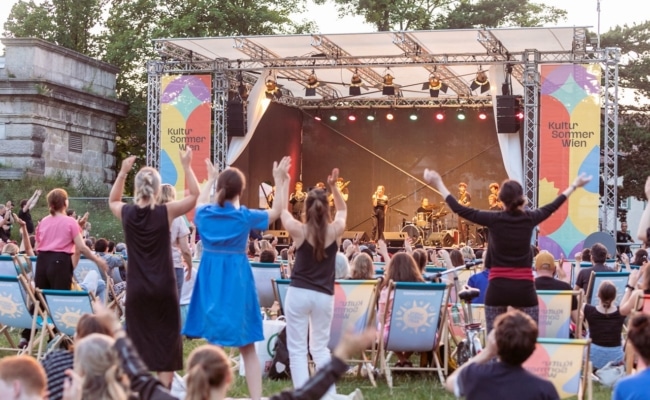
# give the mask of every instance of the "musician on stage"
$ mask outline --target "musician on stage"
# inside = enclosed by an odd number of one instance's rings
[[[471,196],[467,189],[467,184],[464,182],[460,182],[458,186],[459,191],[458,194],[458,203],[466,207],[469,207],[471,203]],[[469,237],[469,226],[466,220],[462,219],[459,216],[458,223],[459,237],[459,241],[467,244]]]
[[[429,203],[429,201],[427,198],[423,198],[420,206],[416,211],[416,213],[431,213],[433,208]]]
[[[489,185],[490,194],[488,198],[489,210],[499,211],[503,210],[503,203],[499,199],[499,183],[494,182]]]
[[[295,191],[290,194],[289,202],[291,206],[291,212],[293,217],[297,220],[302,221],[301,213],[302,214],[307,193],[303,191],[303,184],[301,181],[297,181],[295,185]]]
[[[337,189],[341,192],[343,198],[347,203],[349,195],[349,192],[347,187],[350,181],[345,182],[343,178],[339,177],[336,182]],[[336,211],[336,209],[334,205],[333,194],[329,193],[328,198],[331,218],[333,221]]]
[[[385,189],[383,185],[378,185],[376,192],[372,195],[373,217],[373,223],[372,236],[373,240],[384,239],[385,217],[387,211],[388,203],[388,198],[385,194]]]

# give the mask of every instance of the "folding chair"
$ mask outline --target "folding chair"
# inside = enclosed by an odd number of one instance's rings
[[[275,299],[273,288],[273,279],[279,279],[282,277],[281,272],[281,264],[277,263],[268,263],[250,262],[254,279],[260,306],[267,308],[272,306]]]
[[[4,335],[10,347],[2,347],[0,350],[10,351],[14,352],[18,355],[25,354],[32,355],[35,344],[38,346],[36,357],[40,358],[43,348],[43,342],[45,337],[43,324],[47,324],[47,315],[39,306],[39,301],[34,298],[28,283],[22,276],[0,276],[0,332]],[[10,328],[23,329],[30,329],[31,331],[27,346],[23,349],[18,347],[11,336],[8,331]],[[30,300],[34,306],[34,312],[31,314],[29,308]],[[45,328],[46,333],[48,332],[47,325]]]
[[[342,335],[346,331],[351,330],[355,333],[361,333],[368,327],[374,325],[376,312],[375,307],[378,291],[379,278],[376,280],[339,280],[335,281],[334,310],[330,331],[330,340],[328,346],[332,351],[338,344]],[[346,360],[346,363],[359,364],[358,374],[362,367],[366,369],[367,375],[374,387],[376,385],[373,373],[373,367],[370,361],[375,359],[376,347],[373,345],[370,350],[370,357],[367,356],[366,352],[363,352],[361,359],[352,359]]]
[[[48,289],[37,289],[37,293],[41,299],[47,306],[47,312],[51,319],[54,326],[62,335],[59,335],[49,344],[53,346],[66,336],[72,338],[75,334],[77,323],[83,314],[93,314],[92,299],[90,293],[83,291],[53,290]]]
[[[13,256],[7,255],[0,255],[0,276],[11,276],[16,277],[21,272],[15,267]]]
[[[381,325],[379,345],[379,357],[381,372],[385,374],[388,384],[392,391],[393,382],[391,373],[396,366],[389,364],[394,352],[432,352],[435,366],[428,367],[424,366],[400,367],[399,370],[404,371],[412,370],[419,371],[436,371],[441,382],[444,382],[445,368],[441,366],[438,351],[444,329],[446,314],[445,310],[449,299],[450,285],[441,283],[427,283],[395,282],[391,281],[389,285],[388,294],[389,303]],[[385,342],[383,336],[387,322],[390,326]],[[390,320],[388,320],[388,309],[390,309]]]
[[[589,354],[591,339],[562,339],[538,338],[535,352],[523,363],[523,368],[538,376],[549,380],[555,387],[561,399],[577,396],[578,400],[587,399],[592,400],[591,371],[591,365]]]
[[[16,269],[20,273],[29,281],[30,281],[33,275],[33,270],[32,261],[30,257],[23,254],[15,254],[13,258],[14,265]]]
[[[83,282],[86,276],[90,271],[94,271],[98,274],[99,278],[103,280],[105,284],[107,289],[104,293],[104,298],[101,299],[102,303],[107,304],[109,288],[113,286],[113,281],[111,277],[104,273],[104,271],[95,264],[92,260],[82,257],[81,257],[77,265],[74,269],[73,273],[75,279],[79,284]],[[91,294],[92,297],[94,300],[95,294]]]
[[[626,286],[628,282],[630,271],[616,272],[592,272],[589,282],[587,292],[587,298],[586,300],[587,304],[593,304],[596,297],[597,299],[597,292],[602,282],[606,280],[610,281],[615,285],[617,292],[616,298],[614,304],[619,305],[624,295]],[[588,296],[591,292],[591,297]]]
[[[576,296],[578,305],[582,304],[582,291],[537,290],[537,294],[539,302],[539,332],[538,337],[543,338],[549,338],[568,339],[570,334],[571,316],[573,296]],[[576,337],[581,337],[582,318],[582,314],[580,313],[579,319],[576,323]]]
[[[288,288],[290,283],[290,279],[274,279],[273,284],[274,298],[278,301],[282,314],[284,314],[284,302]]]
[[[631,375],[634,368],[634,361],[635,355],[631,345],[627,342],[627,338],[624,353],[625,367],[626,375]],[[638,298],[632,316],[639,313],[650,314],[650,295],[645,295]]]

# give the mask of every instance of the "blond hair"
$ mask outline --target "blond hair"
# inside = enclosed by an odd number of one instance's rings
[[[74,359],[74,370],[82,376],[82,395],[84,399],[103,400],[127,400],[129,383],[120,366],[120,359],[113,347],[115,340],[111,337],[96,332],[81,339],[75,344]]]
[[[144,167],[136,174],[134,187],[135,199],[136,205],[142,201],[153,209],[155,206],[161,185],[161,180],[159,172],[151,167]]]
[[[228,358],[222,349],[214,345],[206,344],[197,348],[189,355],[187,363],[187,389],[186,400],[210,400],[210,389],[222,387],[224,383],[232,379],[232,374]]]

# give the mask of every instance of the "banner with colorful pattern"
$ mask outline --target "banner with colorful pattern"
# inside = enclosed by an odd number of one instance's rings
[[[593,176],[592,181],[583,188],[574,192],[566,203],[540,226],[539,247],[549,251],[557,258],[562,254],[569,256],[581,250],[585,237],[598,230],[599,207],[600,121],[600,84],[601,70],[599,64],[571,65],[541,65],[541,85],[539,141],[539,187],[538,205],[542,206],[552,201],[571,184],[577,175],[583,172]]]

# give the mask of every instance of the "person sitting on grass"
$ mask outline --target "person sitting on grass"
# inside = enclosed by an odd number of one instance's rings
[[[454,371],[447,379],[444,387],[458,397],[464,396],[468,400],[479,400],[508,399],[515,398],[519,400],[559,400],[558,394],[552,383],[525,370],[521,365],[534,353],[538,334],[537,324],[531,317],[519,310],[512,309],[504,314],[500,314],[495,320],[493,329],[488,336],[485,349]],[[491,362],[495,357],[499,357],[496,362]]]

